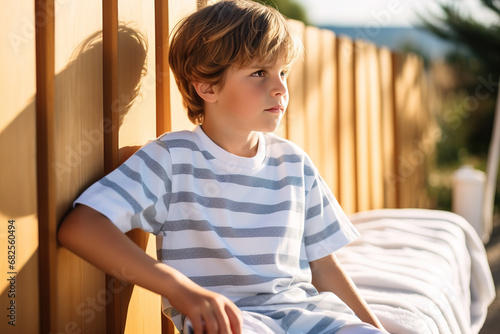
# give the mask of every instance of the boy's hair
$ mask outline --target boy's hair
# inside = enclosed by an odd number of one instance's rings
[[[255,61],[264,62],[272,62],[282,58],[286,65],[290,65],[302,49],[302,45],[298,37],[291,33],[285,18],[275,9],[249,0],[224,0],[199,10],[192,14],[179,23],[170,43],[169,54],[169,63],[182,96],[184,105],[187,109],[189,119],[195,124],[203,122],[204,114],[204,101],[197,93],[192,84],[194,82],[201,82],[223,87],[226,70],[231,66],[245,66]]]

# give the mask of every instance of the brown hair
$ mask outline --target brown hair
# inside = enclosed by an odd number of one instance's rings
[[[225,72],[231,66],[245,66],[254,61],[271,62],[283,57],[285,64],[290,64],[303,48],[299,38],[292,34],[285,19],[276,9],[248,0],[224,0],[199,10],[181,21],[174,32],[169,49],[169,63],[182,96],[184,105],[187,109],[189,119],[195,124],[203,122],[204,112],[204,101],[195,91],[192,82],[202,82],[214,85],[223,85]]]

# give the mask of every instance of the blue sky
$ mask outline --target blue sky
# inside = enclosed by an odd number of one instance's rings
[[[482,7],[479,0],[294,0],[297,2],[303,4],[307,11],[311,23],[315,25],[354,25],[363,26],[367,25],[386,26],[411,26],[418,23],[418,18],[417,13],[427,14],[431,12],[440,13],[438,4],[444,2],[448,3],[452,2],[458,5],[461,11],[468,13],[474,17],[480,17],[482,22],[491,22],[496,17]]]

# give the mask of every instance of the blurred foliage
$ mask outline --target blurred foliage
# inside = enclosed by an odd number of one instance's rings
[[[460,144],[459,148],[464,147],[474,156],[486,156],[489,144],[495,106],[495,101],[498,91],[498,80],[500,72],[500,0],[477,0],[486,8],[493,12],[498,17],[498,21],[491,25],[487,25],[474,19],[469,15],[461,14],[458,2],[446,4],[441,4],[443,18],[422,18],[422,24],[425,29],[444,39],[449,40],[466,47],[468,53],[457,51],[448,54],[446,58],[447,63],[454,68],[456,75],[455,99],[444,106],[443,112],[444,130],[450,130],[448,135],[457,139],[456,144]],[[441,159],[440,163],[451,162],[455,159]],[[450,152],[442,152],[447,158],[451,158]],[[460,131],[463,133],[451,133],[451,131]],[[447,100],[452,99],[447,95]]]
[[[307,17],[307,13],[304,7],[300,4],[292,0],[253,0],[255,1],[275,8],[281,12],[285,16],[290,19],[292,19],[304,22],[306,24],[310,24]]]
[[[477,0],[487,9],[498,16],[498,20],[495,24],[488,25],[476,20],[469,15],[465,15],[460,12],[459,1],[453,2],[446,4],[441,4],[441,8],[443,17],[439,18],[434,16],[432,19],[422,18],[423,27],[437,36],[447,40],[453,41],[466,46],[473,55],[480,59],[485,69],[493,74],[497,79],[500,72],[500,0]]]
[[[437,119],[442,132],[441,140],[437,143],[436,158],[436,169],[434,173],[434,183],[431,179],[431,190],[436,197],[437,207],[443,209],[450,209],[451,203],[451,173],[462,165],[469,164],[485,172],[488,149],[490,144],[500,72],[500,0],[476,0],[498,17],[497,21],[488,25],[471,17],[470,13],[464,14],[459,2],[441,4],[442,17],[429,15],[421,18],[423,28],[443,39],[456,43],[458,49],[446,55],[445,61],[454,84],[439,88],[440,100],[440,106]],[[500,195],[497,189],[496,203],[497,209]],[[443,78],[434,78],[438,81]]]

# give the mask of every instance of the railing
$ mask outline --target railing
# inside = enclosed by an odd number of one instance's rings
[[[165,53],[169,32],[179,19],[203,4],[193,0],[150,1],[146,0],[101,1],[43,0],[19,0],[4,4],[0,28],[4,33],[0,55],[1,91],[3,104],[0,120],[0,218],[2,222],[1,244],[15,245],[16,256],[4,253],[0,261],[1,267],[9,281],[2,278],[0,302],[4,313],[0,327],[2,333],[149,333],[174,332],[161,313],[159,296],[113,279],[57,245],[56,228],[77,195],[148,140],[166,131],[193,128],[183,111],[179,94],[169,72]],[[399,55],[364,42],[336,36],[332,32],[291,22],[294,30],[301,35],[306,47],[305,60],[295,63],[289,82],[291,99],[286,118],[277,132],[301,146],[308,152],[347,213],[381,207],[426,207],[425,175],[426,157],[432,150],[436,137],[428,106],[426,78],[421,59],[414,55]],[[133,232],[128,235],[151,255],[155,256],[154,239],[143,233]]]

